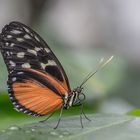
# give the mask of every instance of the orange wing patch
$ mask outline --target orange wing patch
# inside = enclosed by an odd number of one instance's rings
[[[46,87],[44,87],[37,82],[32,80],[25,80],[24,83],[20,83],[16,82],[12,85],[13,93],[14,91],[14,96],[20,105],[24,106],[27,109],[38,114],[43,115],[47,115],[52,112],[53,112],[58,109],[62,107],[63,103],[63,99],[52,91]],[[26,113],[25,111],[24,113]]]
[[[69,89],[64,81],[63,85],[60,81],[59,81],[55,79],[50,75],[47,73],[43,73],[39,71],[32,69],[28,69],[28,71],[30,71],[38,75],[39,76],[43,77],[47,79],[48,79],[48,81],[61,93],[59,94],[65,95],[69,93]]]

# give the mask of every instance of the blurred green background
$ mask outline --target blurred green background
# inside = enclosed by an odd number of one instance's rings
[[[46,0],[27,0],[23,1],[13,0],[0,0],[0,29],[11,21],[19,21],[31,27],[40,34],[49,45],[62,64],[69,78],[70,84],[72,89],[79,85],[88,73],[96,69],[100,59],[103,58],[107,59],[112,55],[114,55],[114,59],[103,69],[97,73],[94,77],[87,82],[84,91],[86,98],[84,109],[86,113],[109,113],[124,114],[133,109],[140,107],[140,38],[140,24],[138,24],[140,21],[139,12],[140,6],[138,6],[140,2],[136,1],[117,1],[103,0],[99,1],[97,0],[89,1],[91,0],[83,1],[78,0],[76,1],[70,1],[60,0],[56,1]],[[0,56],[0,129],[6,128],[12,125],[24,124],[30,122],[34,122],[45,119],[33,117],[17,112],[14,110],[7,93],[6,83],[7,77],[7,71],[1,55]],[[70,115],[79,114],[80,111],[78,107],[64,111],[64,115]],[[53,116],[56,117],[59,115],[59,111]]]

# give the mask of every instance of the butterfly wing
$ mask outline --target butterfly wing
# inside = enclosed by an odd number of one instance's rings
[[[46,72],[52,76],[57,80],[68,90],[70,90],[68,79],[64,70],[60,63],[52,51],[43,39],[34,31],[25,25],[21,23],[17,22],[11,22],[10,24],[5,26],[2,31],[1,36],[1,40],[2,54],[3,56],[9,72],[10,72],[16,68],[31,68],[44,71]]]
[[[63,98],[61,95],[61,93],[67,92],[60,83],[49,75],[36,70],[30,69],[18,69],[20,70],[15,70],[9,75],[8,86],[9,95],[11,100],[17,111],[20,111],[30,115],[37,116],[42,116],[47,115],[52,112],[62,107],[63,103]]]
[[[63,98],[70,90],[68,79],[63,68],[58,60],[51,50],[42,38],[35,32],[24,24],[17,22],[12,22],[4,27],[0,36],[0,43],[1,51],[9,73],[8,84],[8,89],[10,97],[16,109],[25,113],[33,115],[46,115],[61,107],[63,103]]]

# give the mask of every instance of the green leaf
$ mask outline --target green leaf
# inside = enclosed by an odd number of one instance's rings
[[[90,121],[83,119],[84,128],[82,129],[80,125],[80,123],[79,116],[66,117],[62,118],[62,119],[59,126],[56,130],[52,129],[56,126],[57,122],[57,118],[56,120],[50,119],[50,120],[43,123],[36,123],[23,126],[19,127],[15,126],[12,126],[5,130],[1,130],[0,135],[0,139],[3,140],[54,140],[58,140],[62,139],[67,140],[79,140],[77,139],[84,140],[93,140],[91,139],[98,140],[139,140],[140,138],[139,131],[140,133],[140,119],[135,117],[127,116],[104,114],[100,114],[92,115],[93,114],[87,116],[93,121],[88,122]]]
[[[140,116],[140,109],[136,109],[129,111],[127,114],[131,116]]]

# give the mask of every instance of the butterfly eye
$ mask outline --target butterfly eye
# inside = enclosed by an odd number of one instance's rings
[[[84,101],[86,97],[85,96],[83,93],[81,93],[78,95],[78,99],[81,101]]]

